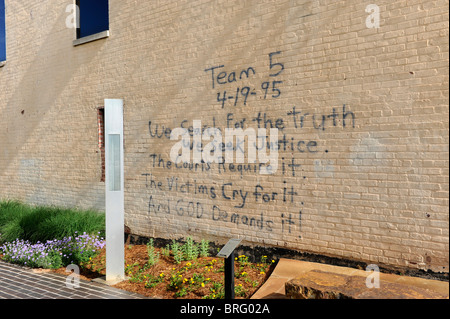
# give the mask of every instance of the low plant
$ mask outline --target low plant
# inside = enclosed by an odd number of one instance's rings
[[[147,263],[149,267],[156,265],[158,262],[160,257],[160,253],[156,251],[155,247],[154,246],[154,241],[152,237],[147,244],[148,263],[147,261]]]
[[[151,275],[149,275],[148,279],[145,284],[145,287],[148,288],[152,288],[156,287],[159,283],[163,282],[165,277],[164,273],[161,273],[161,274],[157,276]]]
[[[269,260],[268,256],[264,255],[265,256],[261,256],[260,263],[255,263],[257,264],[252,265],[252,268],[256,268],[260,273],[261,274],[265,274],[267,268],[271,265],[275,263],[275,260],[273,259]]]
[[[42,268],[52,268],[54,269],[73,264],[81,265],[90,261],[105,245],[105,239],[84,233],[75,237],[68,237],[58,240],[49,240],[44,243],[38,242],[34,244],[27,240],[17,239],[15,241],[6,243],[0,246],[0,251],[5,261],[31,267]]]
[[[243,284],[239,284],[235,286],[235,296],[238,297],[245,297],[246,293],[247,293],[243,286],[241,285]]]
[[[125,274],[131,276],[133,273],[134,268],[137,266],[139,266],[139,263],[136,262],[132,264],[126,264],[124,268],[124,270]]]
[[[170,244],[167,244],[166,247],[161,248],[161,254],[165,257],[169,257],[170,255]]]
[[[180,249],[180,245],[177,241],[173,240],[172,239],[171,249],[173,254],[177,253]]]
[[[208,257],[209,253],[209,241],[203,239],[200,243],[195,243],[191,237],[187,237],[185,243],[181,244],[173,240],[171,246],[167,245],[164,252],[166,255],[168,251],[171,247],[171,252],[174,258],[175,263],[179,264],[183,261],[191,261],[196,259],[200,256],[201,257]]]
[[[183,251],[184,255],[182,256],[185,258],[183,259],[188,261],[193,260],[197,258],[199,254],[199,249],[197,245],[196,245],[191,237],[187,237],[185,244],[183,246]]]
[[[177,291],[182,288],[183,282],[183,276],[180,274],[172,274],[169,279],[168,290],[173,290]]]
[[[105,222],[105,214],[89,210],[83,211],[76,209],[54,207],[40,206],[35,207],[21,203],[17,201],[2,201],[0,204],[0,233],[2,233],[2,242],[12,242],[17,239],[25,240],[34,244],[38,242],[45,242],[49,240],[61,239],[72,236],[76,236],[75,232],[100,233],[104,238]]]
[[[242,255],[237,256],[239,257],[235,257],[235,259],[238,263],[240,267],[244,267],[248,265],[249,263],[248,256]]]
[[[208,257],[209,255],[209,241],[204,239],[202,239],[200,243],[199,250],[200,257]]]
[[[244,271],[240,272],[236,272],[235,275],[236,278],[243,278],[248,276],[248,273]]]
[[[132,275],[129,281],[133,283],[139,283],[145,281],[147,278],[147,274],[145,273],[148,268],[145,266],[143,267],[138,267],[138,269],[134,272],[135,273],[131,272]]]
[[[217,282],[213,282],[212,287],[210,287],[210,292],[209,294],[204,296],[202,299],[223,299],[224,297],[224,288],[222,283]]]
[[[183,260],[183,253],[180,247],[180,244],[174,240],[172,240],[172,245],[171,245],[173,257],[176,264],[180,264]]]

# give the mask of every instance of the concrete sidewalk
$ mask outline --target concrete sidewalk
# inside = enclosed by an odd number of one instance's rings
[[[66,282],[67,276],[62,275],[49,272],[42,272],[0,261],[0,299],[148,299],[147,297],[94,282],[80,280],[79,284],[79,288],[71,288],[67,287]]]
[[[328,280],[333,277],[338,278],[343,275],[348,276],[360,276],[364,278],[368,277],[368,272],[352,268],[335,266],[317,263],[294,260],[281,258],[273,272],[269,278],[265,283],[252,297],[252,299],[286,299],[285,288],[285,283],[292,279],[305,277],[309,274],[313,274],[316,276],[320,273],[325,273]],[[449,295],[449,282],[434,280],[390,274],[380,273],[380,289],[383,288],[383,283],[388,283],[389,287],[398,283],[397,287],[404,287],[405,295],[400,290],[397,298],[403,298],[408,295],[410,291],[415,291],[414,295],[419,299],[424,299],[438,296],[438,299],[448,299]],[[332,280],[326,283],[327,286],[332,287],[333,283]],[[336,281],[336,287],[341,283]],[[314,279],[314,276],[309,277]]]

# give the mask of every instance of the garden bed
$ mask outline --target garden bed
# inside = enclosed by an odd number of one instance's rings
[[[224,259],[215,257],[198,257],[191,260],[183,260],[178,263],[172,254],[164,255],[162,249],[154,248],[154,254],[160,257],[154,265],[149,265],[148,245],[125,245],[125,270],[128,280],[118,283],[114,287],[150,297],[169,299],[179,298],[186,299],[220,299],[224,297]],[[247,256],[242,255],[235,258],[235,294],[237,299],[243,299],[250,298],[266,280],[273,268],[274,262],[262,256],[262,263],[250,263]],[[80,279],[89,280],[105,275],[105,249],[103,248],[98,255],[82,265]],[[66,275],[66,269],[63,267],[52,271]]]
[[[0,259],[8,262],[30,267],[38,271],[53,271],[67,276],[66,267],[72,263],[80,267],[80,279],[89,280],[105,275],[106,257],[104,234],[105,215],[92,211],[82,211],[52,207],[34,207],[15,201],[0,201]],[[186,298],[195,299],[202,298],[219,299],[224,297],[224,260],[215,256],[214,248],[205,240],[196,243],[189,237],[182,241],[173,241],[162,248],[154,247],[152,238],[147,244],[124,245],[125,255],[125,274],[129,279],[118,284],[115,287],[147,296],[167,299],[174,298]],[[266,280],[274,265],[274,261],[264,256],[257,263],[251,263],[246,255],[239,255],[235,261],[235,298],[250,298]]]

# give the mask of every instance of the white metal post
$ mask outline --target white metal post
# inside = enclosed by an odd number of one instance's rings
[[[123,100],[115,99],[105,99],[104,115],[105,117],[105,204],[106,214],[106,282],[117,282],[125,279],[124,268],[124,179],[123,124]]]

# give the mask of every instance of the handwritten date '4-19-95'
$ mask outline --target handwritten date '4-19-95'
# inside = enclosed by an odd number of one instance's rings
[[[283,81],[273,80],[262,82],[258,88],[262,90],[262,93],[257,91],[257,87],[245,86],[236,88],[231,91],[227,91],[217,92],[217,102],[221,103],[223,109],[227,101],[233,102],[233,106],[237,106],[242,100],[245,107],[249,98],[261,94],[263,95],[263,99],[280,97],[282,93],[280,87]],[[213,90],[217,86],[225,85],[231,83],[237,82],[250,77],[256,75],[256,71],[253,67],[249,67],[240,71],[234,71],[228,72],[223,70],[224,65],[220,65],[205,69],[205,72],[210,72],[211,76]],[[269,53],[269,77],[277,77],[284,71],[284,64],[276,62],[274,62],[274,56],[281,54],[281,51]]]

